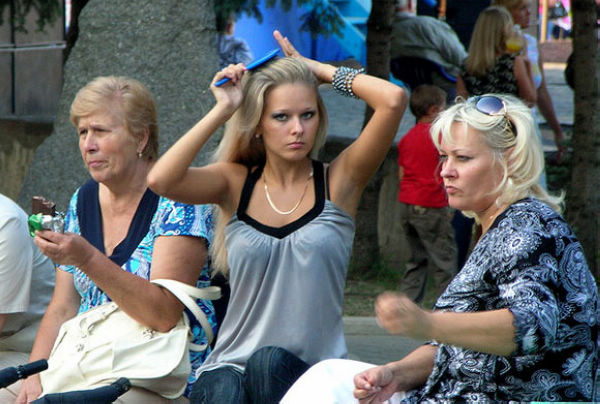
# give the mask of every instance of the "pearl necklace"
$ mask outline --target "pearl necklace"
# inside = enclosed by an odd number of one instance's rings
[[[286,211],[279,210],[274,204],[270,196],[266,180],[266,175],[263,171],[263,178],[265,194],[268,202],[271,208],[277,213],[281,215],[288,215],[294,212],[298,208],[304,197],[308,187],[310,180],[313,176],[313,170],[311,167],[311,171],[308,178],[303,191],[298,201],[290,210]]]

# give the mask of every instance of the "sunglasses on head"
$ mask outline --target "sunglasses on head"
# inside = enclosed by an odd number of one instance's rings
[[[485,96],[479,96],[473,97],[472,101],[474,104],[476,110],[486,115],[491,116],[503,116],[506,120],[508,122],[508,126],[510,130],[516,138],[516,131],[514,126],[509,118],[508,119],[506,105],[502,99],[496,96],[490,95]]]

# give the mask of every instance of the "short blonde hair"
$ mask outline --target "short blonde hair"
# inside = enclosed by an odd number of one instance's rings
[[[468,74],[476,76],[482,76],[492,69],[496,62],[498,56],[506,51],[506,43],[509,35],[513,32],[514,24],[511,15],[506,8],[499,6],[491,6],[483,10],[477,19],[471,39],[467,58],[465,60],[465,67]]]
[[[314,145],[310,153],[310,158],[317,158],[319,152],[325,142],[327,131],[327,113],[318,89],[319,82],[307,65],[303,62],[294,58],[283,58],[272,61],[261,68],[246,73],[242,81],[243,89],[243,96],[241,105],[227,123],[223,137],[214,155],[214,160],[221,162],[234,162],[250,167],[263,165],[267,159],[264,144],[254,136],[261,119],[268,94],[276,87],[283,84],[297,83],[305,85],[314,89],[316,96],[319,121]],[[227,253],[225,247],[224,229],[226,224],[221,209],[217,208],[215,235],[211,250],[214,267],[219,271],[227,272]]]
[[[158,156],[158,132],[157,111],[154,99],[148,89],[139,81],[128,77],[102,76],[94,79],[78,91],[71,105],[70,112],[70,120],[76,127],[81,118],[100,111],[106,111],[117,114],[119,118],[123,120],[124,125],[129,133],[136,138],[142,137],[145,131],[149,132],[148,142],[142,152],[143,159],[156,160]]]
[[[438,150],[441,143],[452,143],[454,135],[451,131],[452,124],[456,122],[463,123],[480,132],[486,145],[490,147],[496,163],[500,164],[503,171],[503,178],[492,193],[500,192],[496,202],[497,206],[501,206],[511,204],[523,198],[532,196],[547,203],[558,212],[562,212],[562,204],[563,196],[552,196],[538,184],[544,169],[544,158],[542,146],[536,131],[530,108],[517,98],[509,95],[488,94],[483,96],[494,96],[500,98],[504,103],[506,110],[505,115],[490,116],[477,110],[474,103],[481,97],[473,97],[465,101],[459,99],[457,103],[439,114],[431,128],[432,139]],[[475,218],[474,213],[468,211],[464,214]]]

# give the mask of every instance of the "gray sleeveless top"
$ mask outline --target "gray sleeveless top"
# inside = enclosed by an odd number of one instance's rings
[[[345,280],[355,231],[354,220],[325,197],[326,188],[322,163],[313,161],[316,202],[314,207],[298,220],[280,228],[269,227],[254,220],[245,213],[253,189],[262,172],[262,167],[248,174],[237,211],[225,229],[230,275],[231,296],[226,315],[220,328],[215,348],[198,371],[202,372],[225,366],[234,366],[241,370],[252,353],[263,346],[279,346],[295,354],[310,365],[327,358],[345,358],[347,353],[343,332],[342,313]]]

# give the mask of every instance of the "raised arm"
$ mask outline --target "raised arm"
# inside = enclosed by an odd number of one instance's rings
[[[65,265],[71,265],[80,269],[124,311],[140,323],[162,332],[166,332],[174,326],[181,316],[184,307],[171,293],[141,277],[125,271],[80,236],[72,233],[63,234],[46,231],[38,233],[35,240],[40,249],[56,262]],[[152,257],[151,279],[163,278],[172,279],[195,285],[207,256],[207,245],[202,238],[187,236],[160,236],[155,241]]]
[[[407,105],[407,98],[403,89],[385,80],[364,74],[358,74],[351,83],[352,90],[359,98],[363,100],[374,110],[374,114],[357,139],[336,158],[331,164],[330,173],[330,188],[332,201],[350,214],[354,215],[361,194],[367,183],[374,174],[388,152],[397,130]],[[286,56],[299,58],[305,61],[319,80],[323,83],[331,83],[337,68],[331,65],[322,63],[303,57],[284,36],[275,30],[274,36],[280,45]]]
[[[174,144],[157,162],[151,170],[148,176],[148,185],[156,193],[177,201],[196,204],[205,203],[216,203],[223,206],[230,200],[229,182],[231,169],[230,165],[224,164],[215,164],[203,167],[191,167],[192,161],[216,130],[230,118],[240,105],[242,97],[241,79],[245,71],[244,66],[240,64],[235,66],[231,65],[216,74],[211,84],[211,88],[216,100],[215,106],[195,125]],[[215,82],[225,77],[230,78],[230,82],[220,87],[214,86]]]
[[[181,316],[184,307],[171,293],[141,277],[124,270],[79,235],[71,233],[62,234],[49,231],[37,232],[35,242],[41,251],[58,264],[76,267],[82,271],[124,311],[139,322],[159,331],[165,332],[172,328]],[[207,244],[204,238],[182,235],[160,236],[154,242],[150,279],[163,278],[172,279],[194,285],[199,277],[207,255]],[[171,216],[181,216],[185,214],[181,212],[171,214]]]
[[[463,313],[436,311],[431,312],[422,309],[404,295],[386,292],[379,297],[376,304],[377,317],[380,324],[389,332],[393,334],[401,334],[415,339],[434,340],[446,344],[496,355],[508,356],[516,350],[514,320],[512,313],[507,309],[467,313]]]
[[[389,150],[407,105],[407,98],[403,89],[385,80],[360,73],[352,82],[352,88],[355,94],[369,105],[374,111],[373,115],[357,139],[340,154],[331,164],[330,178],[332,201],[350,214],[354,215],[362,192],[383,161]]]

